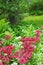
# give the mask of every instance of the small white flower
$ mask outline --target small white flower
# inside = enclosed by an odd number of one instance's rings
[[[22,42],[17,42],[20,44],[22,44]]]
[[[18,63],[14,62],[10,65],[18,65],[16,64]]]
[[[35,32],[36,32],[36,30],[32,31]]]
[[[4,53],[4,56],[7,56],[9,54]]]
[[[22,32],[24,32],[24,29],[22,29]]]
[[[1,60],[0,60],[1,63],[3,61]]]
[[[14,46],[15,46],[15,43],[10,43]]]
[[[2,39],[2,43],[5,42],[5,39]]]
[[[31,45],[35,48],[37,47],[35,45]]]
[[[22,37],[20,36],[18,37],[16,37],[16,39],[20,39]]]

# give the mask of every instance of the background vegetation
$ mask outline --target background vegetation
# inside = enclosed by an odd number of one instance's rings
[[[2,18],[6,18],[8,20],[12,23],[16,23],[20,21],[22,18],[26,16],[32,15],[36,16],[34,15],[38,16],[36,15],[40,16],[38,15],[43,15],[43,0],[0,0],[0,20]]]

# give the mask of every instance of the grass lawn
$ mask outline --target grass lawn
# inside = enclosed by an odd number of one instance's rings
[[[24,22],[31,23],[32,24],[39,25],[39,26],[43,25],[43,15],[41,16],[29,16],[24,18],[23,21]]]

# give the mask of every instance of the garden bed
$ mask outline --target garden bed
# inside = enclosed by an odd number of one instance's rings
[[[43,61],[43,26],[37,25],[38,26],[34,25],[37,24],[32,22],[33,23],[29,23],[30,19],[29,21],[30,17],[28,20],[28,18],[24,18],[26,19],[22,21],[18,24],[20,25],[14,25],[12,28],[11,26],[8,21],[7,23],[6,20],[7,19],[4,19],[0,20],[0,58],[1,62],[0,63],[4,63],[1,65],[42,65]],[[35,19],[38,17],[35,16],[34,22],[35,20]],[[33,19],[32,16],[31,18]],[[40,17],[39,18],[40,20]]]

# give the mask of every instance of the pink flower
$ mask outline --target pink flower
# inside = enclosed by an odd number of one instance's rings
[[[18,58],[16,59],[20,58],[21,58],[21,57],[26,51],[23,47],[22,49],[14,53],[14,58]]]
[[[24,64],[28,61],[22,56],[19,60],[18,58],[18,62],[21,64]]]
[[[34,37],[34,41],[36,42],[40,40],[40,37]]]
[[[31,58],[32,54],[27,52],[25,53],[20,57],[22,58],[18,58],[18,62],[21,64],[26,64],[24,63],[28,62],[29,58]]]
[[[24,58],[27,59],[31,58],[32,54],[31,52],[25,52],[23,55]]]
[[[25,41],[21,44],[25,47],[30,46],[32,44],[31,41]]]
[[[29,53],[32,52],[30,53],[34,52],[34,47],[30,46],[28,49],[28,53]]]
[[[39,27],[43,29],[43,26]]]
[[[36,36],[39,37],[41,32],[39,31],[41,30],[36,30]]]
[[[2,41],[0,41],[0,44],[2,44]]]
[[[14,47],[15,46],[6,46],[4,47],[3,48],[3,52],[9,54],[13,51]]]
[[[10,61],[9,57],[7,56],[2,56],[1,58],[2,62],[6,62],[5,63]]]
[[[40,33],[40,30],[36,30],[36,33]]]
[[[3,65],[1,61],[0,64],[1,65]]]
[[[19,56],[19,52],[15,52],[14,54],[14,58],[18,58]]]
[[[33,39],[29,37],[26,38],[21,38],[21,40],[22,42],[27,41],[31,41]]]
[[[2,48],[0,46],[0,52],[2,52]]]
[[[5,39],[10,39],[12,37],[10,35],[6,35]]]
[[[15,55],[11,54],[7,56],[10,58],[10,59],[15,57],[13,56]]]

